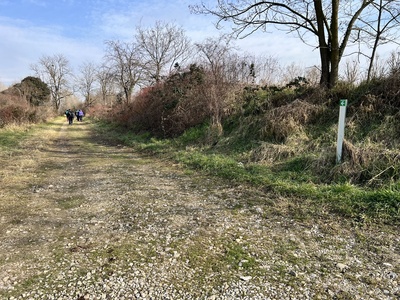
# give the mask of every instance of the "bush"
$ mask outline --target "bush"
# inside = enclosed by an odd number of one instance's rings
[[[0,92],[0,127],[3,127],[9,124],[16,124],[35,123],[44,121],[48,118],[54,116],[54,112],[50,106],[44,105],[49,99],[49,91],[47,87],[40,79],[33,77],[26,77],[20,84],[16,84],[4,91]]]
[[[177,137],[188,129],[204,123],[214,117],[221,118],[229,110],[228,105],[224,105],[225,98],[213,97],[220,89],[227,96],[226,88],[220,86],[216,88],[215,84],[211,84],[207,74],[199,66],[193,65],[185,72],[172,74],[166,81],[142,90],[132,103],[114,108],[113,118],[117,122],[137,131],[147,131],[158,137]]]
[[[0,128],[10,124],[16,124],[35,123],[42,122],[53,115],[51,108],[47,107],[32,107],[28,105],[23,105],[14,104],[0,107]]]
[[[20,84],[16,84],[15,87],[20,89],[27,102],[34,106],[41,106],[50,101],[50,88],[39,78],[30,76],[23,79]]]
[[[206,99],[201,97],[201,90],[205,88],[204,83],[204,73],[202,69],[196,66],[192,66],[187,72],[173,74],[163,83],[144,91],[136,100],[133,107],[133,111],[140,117],[139,124],[157,136],[172,137],[180,135],[187,129],[202,123],[211,115],[210,106]]]
[[[27,109],[28,108],[17,105],[11,105],[0,108],[0,118],[1,126],[4,126],[8,124],[17,123],[23,123],[23,122],[28,120],[27,114]]]

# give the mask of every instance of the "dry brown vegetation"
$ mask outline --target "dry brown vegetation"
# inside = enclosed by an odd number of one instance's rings
[[[0,92],[0,128],[10,124],[25,124],[43,122],[48,118],[54,116],[53,109],[46,105],[38,106],[34,106],[30,104],[17,88],[12,87]]]
[[[266,111],[262,120],[263,124],[260,124],[261,128],[261,139],[274,139],[278,142],[285,142],[288,137],[297,136],[304,132],[305,128],[310,122],[314,121],[315,117],[324,109],[322,105],[317,105],[298,99],[297,99],[292,102]]]

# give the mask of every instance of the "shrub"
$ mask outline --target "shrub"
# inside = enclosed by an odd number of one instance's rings
[[[34,106],[40,106],[50,101],[50,88],[39,78],[30,76],[23,79],[20,84],[16,84],[14,87],[20,89],[27,102]]]
[[[204,97],[203,91],[206,87],[205,82],[205,72],[201,69],[193,64],[187,72],[172,74],[166,81],[154,86],[142,90],[140,94],[136,97],[134,102],[124,107],[119,107],[119,112],[117,116],[118,122],[136,130],[141,130],[148,131],[157,136],[164,137],[174,137],[179,135],[189,128],[201,124],[211,116],[212,106],[207,98]]]
[[[37,123],[35,122],[43,121],[47,117],[46,113],[45,115],[40,114],[39,110],[30,107],[26,105],[7,105],[9,106],[0,107],[0,127],[10,124]]]

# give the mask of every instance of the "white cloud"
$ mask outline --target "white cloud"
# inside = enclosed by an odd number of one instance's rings
[[[64,37],[60,35],[57,29],[53,30],[51,29],[31,26],[25,22],[17,22],[1,18],[0,21],[0,38],[2,45],[0,48],[0,57],[5,58],[0,61],[0,80],[3,84],[10,85],[20,81],[27,76],[34,75],[30,68],[31,64],[36,64],[41,56],[46,55],[63,54],[71,63],[73,68],[75,68],[84,61],[99,60],[103,57],[103,52],[101,46],[97,46],[87,42]]]

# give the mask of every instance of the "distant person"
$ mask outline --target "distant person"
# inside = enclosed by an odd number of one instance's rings
[[[75,115],[74,117],[74,112],[72,110],[68,109],[67,111],[68,111],[67,117],[68,119],[69,125],[73,124],[73,122]]]
[[[70,109],[67,109],[64,114],[65,114],[67,121],[69,120]]]
[[[81,121],[82,123],[83,119],[84,113],[81,109],[78,111],[78,121]]]

